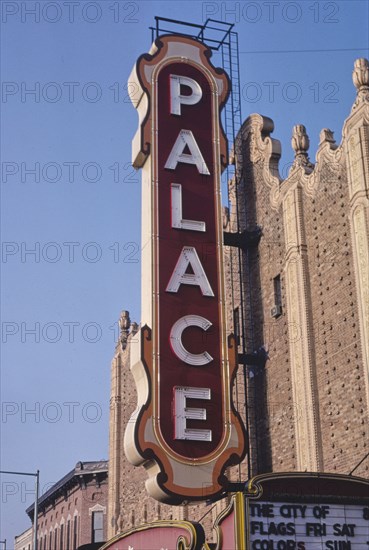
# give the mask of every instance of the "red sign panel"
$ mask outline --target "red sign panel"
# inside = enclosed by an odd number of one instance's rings
[[[227,482],[223,474],[226,467],[239,461],[244,457],[245,439],[244,430],[232,404],[232,386],[237,364],[237,350],[233,337],[227,338],[223,265],[220,178],[226,160],[226,141],[220,125],[220,111],[228,95],[228,81],[224,72],[214,68],[209,61],[209,50],[198,41],[171,35],[157,40],[154,54],[140,57],[133,73],[137,88],[132,95],[142,121],[134,146],[134,166],[143,168],[143,325],[140,353],[133,354],[132,367],[138,390],[138,407],[126,432],[126,455],[133,464],[145,463],[150,477],[146,485],[152,496],[168,503],[209,498],[221,494]]]
[[[100,550],[183,550],[202,550],[205,538],[203,528],[198,524],[192,522],[182,521],[160,521],[145,525],[119,535],[106,543]]]
[[[210,84],[200,69],[188,64],[170,63],[161,70],[158,79],[158,236],[158,285],[159,293],[157,301],[161,383],[159,388],[161,429],[164,440],[172,450],[182,456],[204,457],[220,446],[223,434],[222,387],[222,348],[219,258],[217,227],[216,181],[217,161],[211,137],[213,120],[219,114],[212,112],[211,89]],[[207,413],[201,420],[186,420],[186,426],[194,431],[185,438],[176,436],[173,415],[184,413],[179,404],[178,387],[207,388],[210,398],[190,399],[189,408],[200,407]],[[186,77],[185,82],[198,84],[202,93],[196,104],[181,105],[181,115],[171,115],[169,107],[174,100],[170,95],[171,86],[167,86],[174,74],[177,80]],[[182,149],[189,149],[188,162],[178,162],[172,169],[166,166],[179,135]],[[181,338],[183,349],[189,351],[186,356],[177,349],[179,333],[172,336],[173,328],[179,319],[183,319],[183,330]],[[182,227],[177,227],[171,211],[175,208],[180,209],[178,226],[182,222]],[[200,151],[201,172],[194,163]],[[191,220],[194,224],[183,227],[183,220]],[[200,362],[204,351],[212,356]],[[173,388],[172,401],[168,395],[168,388]],[[190,146],[182,148],[186,138]],[[192,132],[182,137],[183,130]]]

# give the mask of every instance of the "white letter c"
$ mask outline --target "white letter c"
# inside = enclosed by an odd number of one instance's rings
[[[188,364],[196,366],[202,366],[211,362],[214,358],[207,352],[196,354],[191,353],[184,348],[182,341],[182,334],[185,329],[190,326],[196,326],[202,328],[205,332],[212,324],[210,321],[201,316],[195,315],[187,315],[177,320],[172,327],[170,334],[170,340],[173,351],[178,358]]]

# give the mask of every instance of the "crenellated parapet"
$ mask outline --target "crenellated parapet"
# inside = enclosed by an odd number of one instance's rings
[[[247,118],[242,127],[239,134],[238,139],[242,140],[242,159],[239,155],[236,159],[236,165],[239,172],[243,170],[243,164],[248,161],[253,164],[262,163],[263,180],[270,189],[271,207],[278,208],[282,179],[279,173],[279,161],[281,157],[281,145],[279,141],[271,137],[274,127],[274,123],[270,118],[257,114],[252,114]]]
[[[308,154],[310,142],[305,126],[301,124],[294,125],[291,142],[295,155],[288,177],[284,180],[279,174],[279,161],[281,157],[281,145],[279,141],[271,137],[275,125],[272,120],[259,114],[252,114],[245,120],[237,140],[243,140],[243,152],[241,161],[240,154],[236,155],[236,163],[239,169],[246,159],[253,164],[261,162],[263,167],[263,178],[265,183],[270,189],[270,200],[272,208],[278,208],[289,182],[299,180],[308,195],[312,196],[319,181],[323,169],[328,165],[331,171],[340,179],[345,168],[345,152],[349,135],[356,126],[363,127],[361,139],[364,149],[363,159],[367,159],[368,152],[366,146],[369,121],[369,62],[365,59],[359,59],[355,61],[353,80],[357,90],[357,96],[353,106],[351,114],[346,121],[343,130],[343,142],[337,146],[332,130],[325,128],[321,130],[319,147],[317,151],[315,164],[310,162]],[[369,164],[366,164],[366,180],[369,172]],[[350,148],[355,142],[351,139]],[[238,146],[238,154],[240,150]]]

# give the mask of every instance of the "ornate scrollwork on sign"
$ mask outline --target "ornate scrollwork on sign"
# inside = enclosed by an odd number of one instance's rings
[[[149,54],[141,55],[130,77],[140,101],[133,102],[139,113],[139,129],[133,144],[133,165],[142,169],[143,240],[142,255],[142,328],[131,348],[131,369],[137,386],[138,404],[126,428],[124,446],[127,459],[134,465],[144,465],[149,476],[145,486],[149,494],[158,500],[173,504],[218,498],[225,490],[228,482],[226,474],[227,467],[241,462],[246,452],[246,432],[232,401],[234,379],[237,367],[237,347],[233,336],[228,336],[225,307],[223,229],[220,193],[220,176],[227,163],[227,143],[221,124],[220,113],[228,97],[229,83],[226,73],[210,64],[211,50],[201,42],[181,35],[164,35],[157,39]]]

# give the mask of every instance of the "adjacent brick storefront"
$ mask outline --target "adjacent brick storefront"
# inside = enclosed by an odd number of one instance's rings
[[[76,467],[40,497],[38,507],[38,550],[56,549],[61,550],[77,550],[80,546],[94,542],[106,541],[107,523],[108,461],[99,462],[77,462]],[[26,510],[33,523],[34,513],[34,504]]]

